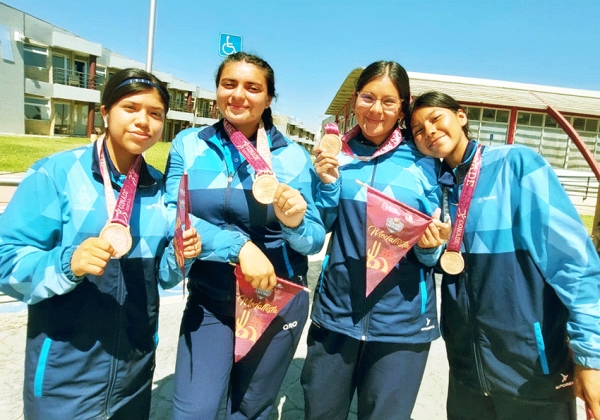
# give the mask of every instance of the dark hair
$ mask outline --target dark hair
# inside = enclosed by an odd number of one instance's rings
[[[267,85],[267,93],[269,97],[276,98],[275,87],[275,77],[273,69],[265,60],[256,55],[243,52],[237,52],[226,57],[218,67],[215,78],[216,87],[218,88],[222,72],[227,64],[237,62],[243,62],[254,65],[262,71],[265,77]],[[263,111],[261,118],[266,128],[270,128],[273,124],[272,113],[270,106]]]
[[[384,60],[372,63],[364,69],[356,81],[355,86],[355,91],[357,92],[361,91],[364,86],[372,80],[379,77],[388,76],[392,81],[397,89],[402,100],[402,111],[405,117],[408,111],[408,106],[410,102],[410,87],[408,74],[402,66],[396,62],[392,61],[382,61]]]
[[[101,103],[107,112],[117,102],[126,96],[146,91],[152,89],[156,89],[165,108],[165,116],[169,109],[169,103],[170,99],[166,84],[150,73],[140,69],[132,68],[127,68],[119,71],[112,76],[105,85]]]
[[[464,110],[464,108],[452,97],[444,93],[437,91],[430,91],[420,95],[414,99],[412,103],[410,104],[408,112],[406,116],[406,124],[408,129],[412,132],[411,125],[411,118],[413,113],[419,109],[429,107],[446,108],[456,113],[460,110]],[[468,119],[467,122],[462,128],[468,139],[469,135]]]

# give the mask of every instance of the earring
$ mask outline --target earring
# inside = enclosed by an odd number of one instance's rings
[[[108,116],[105,116],[103,120],[104,120],[104,127],[107,128],[108,128]]]

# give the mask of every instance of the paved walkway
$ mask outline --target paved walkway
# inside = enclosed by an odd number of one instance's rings
[[[0,420],[11,420],[22,419],[22,388],[27,312],[21,309],[15,312],[0,312]],[[153,391],[151,418],[158,420],[170,419],[172,397],[174,384],[173,379],[179,326],[184,304],[180,293],[162,297],[159,330],[160,341],[158,349]],[[413,420],[445,419],[445,399],[448,377],[448,369],[443,340],[438,339],[432,345],[423,381],[412,416]],[[269,420],[303,420],[303,395],[299,380],[306,353],[306,341],[303,337],[296,352],[295,357],[287,373],[279,395],[279,404],[277,410],[273,412]],[[320,268],[321,262],[317,260],[310,263],[309,285],[313,290]],[[356,420],[356,401],[354,401],[348,420]],[[586,419],[579,405],[578,420]],[[303,332],[306,336],[307,327]]]

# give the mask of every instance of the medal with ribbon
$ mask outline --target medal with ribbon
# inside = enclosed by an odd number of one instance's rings
[[[119,194],[118,199],[115,198],[106,161],[104,154],[104,135],[96,142],[100,168],[103,180],[107,211],[112,217],[107,223],[101,231],[99,236],[111,244],[115,252],[114,258],[119,258],[126,254],[130,249],[132,245],[132,238],[129,226],[129,220],[133,206],[135,194],[139,178],[139,174],[143,158],[139,154],[135,159],[128,172],[125,180]]]
[[[256,177],[253,182],[252,191],[253,195],[258,202],[262,204],[271,204],[273,201],[278,182],[271,168],[270,157],[270,151],[267,137],[263,122],[261,120],[257,133],[256,149],[250,141],[226,119],[224,119],[224,128],[237,150],[242,154],[249,164],[256,171]]]
[[[375,152],[372,156],[359,156],[355,155],[349,146],[348,143],[352,138],[357,137],[361,130],[360,126],[356,125],[342,136],[341,141],[341,151],[345,154],[355,159],[363,161],[369,161],[392,150],[402,143],[403,137],[400,128],[396,127],[389,137],[385,141]],[[326,125],[328,130],[333,131],[332,125],[337,129],[337,126],[334,122]]]
[[[481,166],[481,145],[478,145],[471,165],[466,175],[458,204],[455,223],[452,228],[452,232],[446,248],[440,259],[441,268],[448,274],[453,275],[459,275],[464,269],[464,260],[461,254],[460,249],[465,231],[467,216],[478,178]],[[444,187],[445,202],[447,203],[447,198],[448,190]],[[449,211],[448,205],[445,205],[447,211]]]
[[[342,141],[339,135],[339,127],[334,123],[329,123],[324,125],[324,129],[326,133],[320,140],[319,145],[324,151],[331,154],[336,155],[342,150]]]

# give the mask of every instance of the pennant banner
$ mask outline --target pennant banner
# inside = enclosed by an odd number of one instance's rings
[[[366,297],[370,294],[400,260],[420,238],[425,231],[432,218],[400,202],[365,184],[358,182],[367,188],[367,212],[366,235],[366,265],[367,269],[366,284]]]
[[[174,237],[174,249],[177,263],[182,273],[184,283],[183,288],[183,292],[185,296],[185,279],[186,275],[185,270],[185,263],[183,239],[183,231],[188,229],[191,227],[191,223],[189,213],[188,175],[185,172],[180,179],[177,202],[176,219]]]
[[[261,299],[257,294],[255,288],[248,282],[244,278],[239,265],[237,265],[234,271],[236,279],[236,310],[235,315],[236,319],[235,342],[234,350],[236,363],[243,358],[260,338],[272,321],[291,299],[299,292],[308,290],[307,288],[289,281],[277,278],[277,284],[269,296]]]

